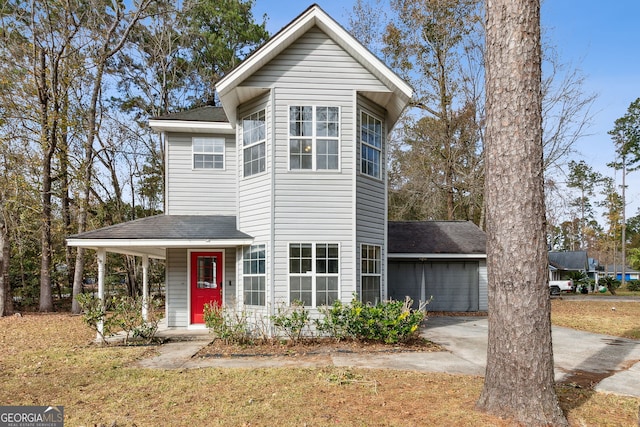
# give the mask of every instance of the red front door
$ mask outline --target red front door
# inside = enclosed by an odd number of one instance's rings
[[[191,277],[190,281],[191,293],[191,324],[200,324],[204,323],[203,312],[205,303],[222,305],[222,265],[223,261],[221,252],[191,252]]]

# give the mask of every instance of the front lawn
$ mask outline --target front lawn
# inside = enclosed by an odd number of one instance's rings
[[[171,370],[149,370],[135,367],[136,360],[153,355],[155,347],[103,347],[92,344],[94,335],[82,322],[80,317],[61,314],[0,318],[0,405],[65,405],[65,425],[149,426],[170,425],[278,426],[375,425],[401,426],[414,425],[505,426],[510,423],[473,411],[482,386],[482,377],[414,372],[336,368],[218,369]],[[573,426],[636,425],[640,399],[618,397],[567,386],[558,386],[561,403]],[[553,302],[557,313],[568,301]]]
[[[590,301],[573,299],[569,297],[562,299],[552,300],[552,307],[551,318],[553,324],[591,332],[616,336],[635,339],[640,339],[640,302],[623,302],[614,300]]]

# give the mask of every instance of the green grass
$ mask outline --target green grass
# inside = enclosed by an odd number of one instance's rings
[[[480,377],[404,371],[349,369],[333,367],[312,368],[156,370],[137,368],[136,362],[155,353],[155,347],[101,347],[92,343],[94,335],[82,322],[80,317],[56,314],[0,318],[0,403],[8,405],[65,405],[65,426],[115,425],[120,426],[189,426],[196,425],[219,426],[325,426],[329,425],[352,426],[386,425],[391,426],[433,425],[480,426],[505,426],[511,423],[472,410],[484,382]],[[637,426],[638,399],[596,393],[591,390],[558,385],[558,394],[572,426]],[[571,303],[561,300],[554,309]],[[595,309],[591,305],[582,315]],[[335,381],[344,377],[350,381]]]

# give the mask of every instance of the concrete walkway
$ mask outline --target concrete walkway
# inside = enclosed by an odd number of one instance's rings
[[[482,376],[485,372],[488,329],[487,317],[430,317],[422,333],[424,337],[446,348],[444,352],[410,352],[375,354],[338,353],[309,358],[296,359],[289,357],[252,357],[199,359],[191,357],[213,339],[206,330],[189,332],[189,341],[176,341],[180,331],[164,331],[159,334],[171,339],[168,343],[160,345],[158,356],[138,362],[141,367],[164,369],[218,367],[262,368],[288,366],[307,367],[332,365],[342,367],[411,370],[425,372],[440,372]],[[640,398],[640,341],[631,340],[573,330],[568,328],[553,327],[553,338],[556,381],[596,384],[595,390]]]

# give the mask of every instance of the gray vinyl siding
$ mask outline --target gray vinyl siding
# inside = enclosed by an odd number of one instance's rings
[[[487,265],[486,260],[479,260],[478,272],[479,280],[479,311],[488,311],[488,286]]]
[[[219,214],[224,215],[235,215],[237,207],[236,198],[237,191],[236,172],[238,168],[235,141],[235,137],[231,135],[199,134],[196,136],[205,136],[225,138],[225,166],[224,170],[216,169],[194,169],[192,157],[192,137],[197,135],[183,133],[169,133],[167,137],[167,150],[166,154],[170,160],[167,167],[166,214],[178,215],[182,214],[201,215]]]
[[[259,240],[264,240],[269,238],[271,230],[272,194],[272,149],[271,108],[269,108],[269,93],[239,107],[238,119],[238,139],[237,156],[239,160],[236,175],[238,182],[238,223],[239,229]],[[243,140],[242,118],[263,109],[267,110],[265,116],[266,124],[266,162],[265,171],[248,177],[244,177],[244,163],[242,139]]]
[[[223,298],[223,305],[230,308],[236,307],[237,274],[236,273],[236,250],[235,246],[230,248],[224,248],[224,255],[225,258],[224,269]]]
[[[172,327],[187,327],[189,324],[189,320],[187,262],[187,249],[167,249],[166,267],[167,269],[166,275],[167,279],[166,288],[167,322],[167,326]]]
[[[355,93],[360,90],[386,91],[387,88],[321,31],[314,28],[248,79],[245,84],[249,86],[270,87],[273,91],[275,127],[273,137],[275,142],[274,167],[273,227],[276,238],[273,249],[275,283],[279,285],[275,288],[274,302],[288,302],[288,243],[338,243],[340,247],[340,299],[350,301],[356,289],[357,280],[355,255],[358,249],[355,244],[354,193],[357,163],[354,157]],[[338,170],[324,171],[289,171],[288,130],[289,107],[298,105],[333,106],[340,107],[340,165]],[[384,213],[379,220],[384,224]]]
[[[293,89],[305,100],[316,100],[316,96],[310,96],[305,90],[310,82],[317,93],[325,94],[330,100],[334,95],[341,96],[345,90],[366,90],[387,92],[389,88],[385,86],[323,32],[316,27],[311,29],[279,55],[246,80],[243,84],[248,86],[261,87],[287,87]]]
[[[356,136],[356,210],[357,214],[356,227],[356,238],[359,251],[357,255],[359,260],[361,255],[360,250],[362,244],[376,245],[381,246],[381,257],[384,261],[387,256],[385,241],[386,217],[386,183],[387,167],[386,163],[387,153],[387,134],[388,130],[385,121],[385,111],[360,95],[358,101]],[[360,145],[358,131],[360,127],[361,115],[362,111],[382,121],[383,125],[383,135],[381,159],[381,178],[377,179],[369,176],[360,174]],[[386,263],[382,262],[381,281],[381,294],[383,298],[387,295],[386,282]],[[356,262],[356,268],[357,286],[360,291],[361,262]]]

